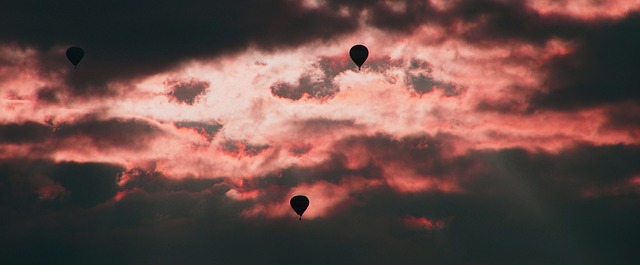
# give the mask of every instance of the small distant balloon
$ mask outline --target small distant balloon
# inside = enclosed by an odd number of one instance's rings
[[[71,47],[67,49],[66,54],[66,55],[69,60],[74,66],[74,68],[77,68],[78,63],[81,61],[84,56],[84,51],[82,48],[78,47]]]
[[[308,207],[309,203],[309,199],[306,196],[302,195],[297,195],[293,197],[292,197],[290,201],[290,204],[294,211],[301,217],[299,219],[300,221],[303,214]]]
[[[368,49],[363,45],[356,45],[351,48],[349,53],[351,58],[354,62],[359,68],[359,70],[368,57]]]

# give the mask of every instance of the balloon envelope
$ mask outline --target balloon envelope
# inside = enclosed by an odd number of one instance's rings
[[[351,58],[358,67],[360,68],[366,60],[368,56],[368,49],[363,45],[356,45],[351,48],[349,53]]]
[[[77,67],[78,63],[81,61],[84,56],[84,51],[82,48],[78,47],[71,47],[67,49],[66,54],[67,57],[72,64],[76,67]]]
[[[307,208],[309,204],[309,200],[306,196],[302,195],[295,195],[297,196],[292,197],[290,201],[290,204],[294,211],[301,217]]]

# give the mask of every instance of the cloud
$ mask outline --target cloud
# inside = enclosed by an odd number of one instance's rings
[[[226,140],[222,146],[222,149],[224,153],[233,157],[241,158],[244,157],[250,157],[255,156],[261,153],[270,147],[269,145],[264,145],[250,144],[244,141]]]
[[[30,145],[37,150],[45,150],[49,148],[51,152],[58,148],[63,149],[69,147],[64,143],[88,141],[86,148],[110,149],[108,148],[133,149],[145,148],[147,141],[161,134],[162,130],[155,125],[144,120],[128,118],[102,118],[92,115],[88,115],[72,121],[66,121],[48,125],[31,121],[27,121],[22,123],[12,123],[0,124],[0,144],[21,144]]]
[[[339,35],[355,29],[357,21],[325,8],[310,9],[295,1],[203,3],[199,1],[174,2],[139,2],[134,4],[122,1],[108,5],[94,4],[80,5],[72,1],[42,4],[31,1],[9,3],[1,14],[0,42],[35,47],[41,51],[41,70],[42,74],[63,73],[65,83],[79,95],[106,95],[113,92],[107,83],[129,80],[167,70],[193,59],[213,57],[242,50],[254,45],[263,49],[276,49],[280,47],[289,47],[318,39]],[[64,56],[64,50],[69,46],[81,46],[85,51],[85,57],[79,65],[77,71],[67,70],[70,65]],[[37,16],[37,20],[29,19]]]
[[[188,128],[196,130],[196,132],[208,139],[210,142],[216,134],[223,128],[222,124],[215,122],[205,122],[185,121],[175,122],[176,128]]]
[[[127,118],[113,118],[103,119],[87,116],[73,123],[67,123],[57,124],[55,127],[54,135],[62,138],[83,137],[89,138],[98,147],[140,148],[145,146],[146,140],[162,133],[161,129],[155,125],[146,121]]]
[[[57,165],[51,174],[52,179],[59,183],[68,192],[69,200],[72,204],[79,205],[85,207],[92,207],[111,199],[115,196],[118,188],[116,181],[119,173],[123,171],[123,168],[108,164],[92,163],[79,163],[70,162],[66,163],[61,163]]]
[[[2,159],[0,163],[3,172],[0,178],[4,195],[1,203],[18,211],[25,209],[45,207],[56,207],[56,205],[71,205],[85,207],[93,207],[109,200],[115,196],[118,188],[117,183],[118,176],[124,169],[118,165],[103,163],[96,163],[56,162],[49,160],[13,159]]]
[[[258,201],[265,199],[275,208],[270,211],[277,215],[282,211],[280,204],[287,189],[305,187],[309,193],[313,193],[315,182],[320,190],[327,185],[336,185],[351,190],[350,196],[357,198],[361,194],[383,187],[394,194],[417,194],[413,196],[438,196],[449,197],[468,196],[491,200],[508,199],[513,203],[527,208],[526,212],[540,218],[547,216],[554,203],[559,201],[574,202],[589,198],[602,198],[631,195],[637,193],[632,180],[640,173],[638,157],[640,150],[637,146],[614,145],[606,146],[579,145],[556,153],[519,149],[483,150],[472,150],[462,154],[453,153],[448,142],[456,139],[445,135],[433,137],[424,135],[396,139],[383,135],[372,137],[352,137],[335,144],[333,157],[318,165],[306,167],[289,167],[278,174],[262,177],[260,183],[273,188],[260,190],[259,186],[252,187],[262,191]],[[336,212],[326,212],[322,217],[331,218]],[[275,192],[281,196],[269,197],[269,192]],[[350,200],[343,196],[343,204]]]
[[[605,197],[617,194],[606,194],[606,191],[619,185],[630,187],[627,183],[640,169],[636,164],[636,155],[640,150],[637,146],[612,145],[608,146],[600,146],[580,145],[557,154],[545,153],[530,153],[523,150],[511,149],[496,151],[487,151],[471,152],[470,157],[481,160],[475,161],[484,166],[486,171],[475,172],[485,177],[468,178],[463,185],[463,189],[472,189],[485,192],[492,192],[499,191],[519,196],[522,200],[530,202],[534,199],[551,203],[555,200],[577,199],[590,192],[602,193]],[[538,197],[529,197],[534,195]]]
[[[404,218],[404,220],[407,225],[415,229],[434,230],[440,230],[445,228],[447,224],[451,220],[431,220],[425,217],[420,217],[408,216]]]
[[[302,73],[295,83],[279,81],[270,86],[271,94],[277,97],[285,98],[297,101],[303,98],[317,99],[321,101],[325,101],[334,98],[336,94],[340,92],[340,84],[336,82],[336,77],[346,74],[350,71],[355,71],[355,64],[349,59],[343,56],[329,57],[321,56],[312,65],[309,70]],[[363,70],[357,70],[358,74],[379,74],[387,76],[388,82],[392,84],[396,82],[395,78],[390,76],[387,72],[397,69],[404,69],[406,82],[413,90],[420,94],[424,94],[430,91],[434,88],[439,88],[445,91],[446,95],[458,95],[458,90],[453,84],[436,80],[431,75],[432,68],[426,61],[417,59],[412,59],[408,66],[405,66],[405,61],[400,59],[393,59],[387,56],[377,56],[368,59],[365,63]]]
[[[36,96],[37,100],[42,102],[45,103],[60,103],[60,97],[61,97],[60,93],[61,89],[50,87],[41,87],[37,92]]]
[[[314,118],[310,119],[307,119],[294,122],[293,125],[303,135],[311,136],[312,135],[332,134],[336,131],[342,130],[357,129],[362,129],[364,126],[356,124],[355,120],[351,120],[345,119],[341,120],[337,119],[319,118]]]
[[[507,1],[484,0],[480,1],[457,1],[442,8],[439,3],[419,1],[390,2],[386,1],[346,2],[325,1],[312,6],[296,1],[259,2],[249,3],[250,10],[237,3],[198,3],[190,1],[173,4],[161,2],[128,4],[116,3],[107,7],[98,5],[85,5],[81,7],[69,1],[44,5],[27,2],[13,2],[2,15],[2,25],[12,25],[1,29],[0,43],[22,54],[39,69],[37,74],[49,83],[38,93],[38,97],[45,102],[55,103],[65,96],[95,98],[126,95],[123,89],[130,89],[129,82],[163,72],[182,69],[194,60],[221,59],[254,48],[268,52],[279,51],[320,40],[331,40],[364,27],[372,26],[400,37],[409,36],[422,27],[433,27],[447,34],[433,39],[461,40],[471,45],[485,47],[499,43],[525,42],[539,46],[553,39],[581,42],[595,36],[611,20],[587,19],[540,11],[544,6],[523,1]],[[302,74],[296,82],[277,81],[270,86],[273,95],[297,101],[305,96],[318,99],[331,99],[340,89],[333,80],[336,75],[326,71],[324,76]],[[201,95],[203,84],[182,87],[170,93],[177,101],[192,104],[196,95]],[[73,70],[64,57],[65,48],[72,45],[84,47],[86,54],[79,69]],[[429,76],[415,75],[409,80],[420,93],[432,87]],[[28,14],[32,17],[39,17],[38,21],[29,20],[15,14]],[[341,58],[338,66],[345,67],[350,63],[347,58]],[[437,83],[448,91],[449,82]],[[195,36],[199,41],[187,41]],[[147,6],[154,6],[153,10],[147,10]],[[368,67],[373,67],[372,62],[367,62]],[[118,13],[117,18],[108,14]]]
[[[549,61],[545,66],[548,72],[548,76],[545,83],[549,90],[534,97],[532,101],[533,108],[547,108],[561,110],[569,110],[599,106],[611,103],[620,103],[630,101],[636,103],[640,102],[640,93],[637,87],[637,62],[640,58],[636,50],[640,43],[640,39],[633,33],[640,30],[640,15],[633,14],[617,22],[605,24],[595,30],[588,32],[582,37],[573,53],[558,56]]]
[[[34,122],[26,122],[22,123],[12,123],[4,124],[0,125],[0,141],[5,144],[9,143],[18,144],[23,143],[38,142],[42,142],[50,136],[52,135],[52,128],[43,124]]]
[[[339,88],[329,79],[319,80],[314,80],[311,76],[303,75],[298,80],[296,84],[293,84],[285,82],[278,82],[272,85],[270,88],[273,95],[281,98],[285,98],[293,100],[299,100],[304,96],[308,96],[309,98],[322,99],[327,99],[332,98],[335,94],[339,92]]]
[[[208,81],[186,80],[168,80],[167,83],[171,90],[168,95],[171,99],[188,105],[192,105],[196,102],[198,98],[205,94],[210,85]]]
[[[409,33],[424,25],[434,25],[447,29],[448,38],[459,38],[477,46],[506,41],[523,41],[540,44],[555,37],[572,38],[580,35],[591,28],[594,23],[590,20],[584,20],[560,13],[543,13],[528,3],[532,1],[463,0],[449,3],[438,1],[404,1],[400,2],[374,1],[365,4],[370,12],[367,21],[372,26],[392,32]]]
[[[207,190],[215,185],[223,181],[219,179],[204,178],[200,179],[191,178],[175,179],[169,178],[155,171],[138,168],[134,168],[125,172],[121,175],[118,184],[121,191],[142,190],[148,192],[180,191],[189,192],[199,192]]]
[[[640,104],[631,102],[627,102],[607,107],[605,111],[607,119],[607,122],[600,127],[605,130],[613,130],[617,131],[624,132],[635,138],[640,137]]]
[[[234,184],[231,179],[193,179],[175,180],[156,172],[139,169],[122,172],[117,187],[122,196],[113,195],[118,168],[106,164],[44,163],[54,170],[35,170],[45,175],[50,174],[68,190],[92,190],[91,196],[81,193],[82,201],[93,202],[91,207],[51,208],[32,191],[33,210],[29,212],[10,212],[5,206],[0,208],[7,220],[1,227],[6,232],[0,244],[11,253],[6,260],[17,263],[47,261],[54,264],[80,259],[99,264],[117,262],[132,264],[141,261],[208,263],[212,261],[248,264],[270,260],[284,262],[304,260],[312,264],[342,264],[403,261],[414,262],[425,260],[460,263],[481,262],[495,264],[510,264],[517,261],[522,264],[564,264],[575,261],[598,265],[604,261],[625,264],[638,258],[632,241],[639,233],[635,223],[640,220],[633,210],[638,199],[637,192],[604,194],[587,198],[579,196],[579,191],[586,187],[603,188],[639,175],[638,146],[581,146],[559,153],[531,152],[520,149],[478,150],[451,157],[442,145],[448,137],[416,136],[397,140],[384,136],[352,138],[351,143],[361,143],[372,162],[355,170],[346,168],[344,160],[329,160],[319,166],[293,169],[286,173]],[[440,192],[404,193],[383,184],[361,185],[386,176],[364,168],[406,161],[406,166],[437,161],[429,167],[438,168],[438,164],[452,164],[439,169],[442,176],[455,171],[463,192]],[[242,215],[245,210],[286,200],[288,195],[305,190],[310,194],[311,206],[317,205],[328,212],[299,221],[283,203],[283,214],[268,218]],[[258,195],[242,199],[227,194],[231,191],[261,190]],[[2,187],[7,187],[7,175],[15,176],[17,161],[8,161],[12,170],[3,170]],[[255,250],[265,255],[238,256],[237,248]],[[21,170],[43,168],[29,161]],[[353,149],[353,145],[336,148],[336,154]],[[21,239],[9,245],[7,239]],[[364,252],[385,254],[357,255]],[[317,198],[330,194],[326,201]],[[300,181],[285,181],[293,177]],[[606,247],[615,242],[616,248]],[[95,176],[85,180],[81,176]]]
[[[274,263],[339,264],[577,264],[631,264],[640,259],[637,249],[640,191],[639,103],[633,86],[635,34],[640,4],[635,1],[525,1],[473,0],[387,1],[284,0],[212,3],[126,2],[76,4],[26,1],[9,3],[0,12],[0,229],[3,262],[14,264],[269,264]],[[348,48],[357,42],[370,46],[371,55],[360,72],[348,56]],[[312,201],[301,222],[287,204],[291,195],[306,194]],[[84,47],[87,54],[76,71],[64,57],[64,50],[71,45]]]
[[[340,90],[339,86],[334,82],[335,77],[347,69],[347,62],[342,58],[320,57],[312,66],[310,70],[301,74],[296,83],[292,83],[280,81],[275,83],[270,86],[271,94],[277,97],[289,99],[296,101],[305,97],[313,99],[326,100],[333,98]]]
[[[426,61],[413,59],[410,64],[410,65],[405,74],[405,81],[411,89],[420,95],[426,94],[436,89],[441,89],[446,96],[456,96],[460,94],[461,89],[455,86],[455,84],[434,79],[431,73],[433,71],[431,66]]]

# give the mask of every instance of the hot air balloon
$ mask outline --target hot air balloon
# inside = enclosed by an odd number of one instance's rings
[[[359,68],[359,70],[368,57],[368,49],[363,45],[356,45],[351,48],[349,53],[351,58],[354,62]]]
[[[307,208],[309,204],[309,200],[306,196],[302,195],[297,195],[293,197],[292,197],[290,201],[290,204],[294,211],[300,216],[299,220],[301,220],[301,217]]]
[[[84,56],[84,51],[82,48],[78,47],[71,47],[67,49],[66,54],[66,55],[69,60],[74,66],[74,68],[78,69],[77,68],[78,63],[81,61]]]

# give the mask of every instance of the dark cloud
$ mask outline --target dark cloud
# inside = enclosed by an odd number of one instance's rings
[[[297,100],[301,99],[305,92],[297,87],[289,83],[285,82],[277,82],[270,87],[272,94],[279,97],[284,98],[295,100]]]
[[[210,141],[211,141],[220,129],[222,129],[223,125],[219,123],[215,122],[205,122],[185,121],[177,122],[176,121],[175,126],[179,128],[190,128],[195,130]]]
[[[520,149],[506,149],[495,151],[482,150],[472,151],[462,156],[452,156],[455,136],[443,135],[427,136],[418,135],[397,139],[383,135],[372,137],[353,137],[340,143],[339,148],[343,150],[362,148],[368,152],[361,157],[380,164],[398,163],[424,176],[433,176],[440,177],[453,176],[469,190],[491,193],[492,188],[522,195],[524,190],[538,190],[535,192],[546,193],[547,199],[554,188],[557,196],[569,196],[577,198],[583,195],[585,191],[609,191],[621,186],[633,189],[629,181],[640,172],[640,148],[636,146],[617,145],[603,146],[580,145],[554,154],[542,152],[533,153]]]
[[[411,31],[428,21],[437,17],[438,13],[431,5],[429,1],[410,1],[400,1],[392,2],[376,1],[377,3],[371,5],[371,15],[368,22],[376,27],[393,31]],[[404,7],[397,10],[392,7],[393,4],[399,4]]]
[[[364,128],[363,125],[358,124],[352,119],[346,119],[340,120],[324,118],[312,118],[293,122],[293,126],[298,130],[298,132],[309,137],[313,135],[328,135],[337,133],[339,131],[351,129],[360,129]]]
[[[285,98],[297,101],[304,97],[322,100],[327,100],[333,98],[340,90],[338,86],[334,82],[335,77],[349,70],[357,70],[357,66],[348,57],[319,57],[313,66],[321,71],[322,75],[318,76],[304,72],[298,79],[296,83],[282,82],[277,82],[271,85],[270,89],[273,95],[281,98]],[[363,66],[364,71],[371,71],[379,73],[383,73],[386,71],[395,67],[402,67],[404,60],[398,59],[394,60],[388,57],[381,56],[368,59]]]
[[[298,144],[300,145],[295,145],[295,146],[289,149],[290,153],[297,156],[301,156],[305,154],[306,154],[313,149],[313,146],[308,144]]]
[[[33,46],[41,51],[43,74],[62,73],[62,69],[69,70],[65,77],[65,82],[76,95],[108,95],[114,93],[105,84],[114,81],[123,81],[170,69],[187,60],[217,56],[223,53],[239,51],[251,46],[267,49],[275,49],[297,45],[317,39],[325,39],[354,30],[358,21],[348,17],[343,17],[329,8],[307,9],[298,1],[205,2],[199,1],[166,2],[148,1],[132,3],[125,1],[118,1],[107,4],[66,1],[51,3],[41,3],[36,0],[7,3],[0,14],[0,43],[13,43],[23,46]],[[64,49],[69,46],[79,46],[85,49],[85,56],[75,71],[64,55]]]
[[[399,68],[404,66],[404,59],[392,59],[388,56],[379,55],[373,56],[371,54],[362,67],[364,69],[358,70],[357,65],[349,58],[345,56],[331,57],[320,56],[313,66],[319,69],[323,72],[327,79],[333,79],[340,74],[349,70],[360,72],[363,71],[370,71],[378,73],[384,73],[389,70],[395,68]]]
[[[46,184],[40,176],[39,171],[45,171],[45,169],[50,168],[52,163],[48,161],[26,161],[18,159],[9,159],[5,160],[0,160],[0,204],[3,208],[24,209],[29,209],[31,205],[38,201],[37,188],[44,186]]]
[[[405,1],[406,8],[401,11],[394,10],[390,5],[380,3],[371,5],[372,14],[369,21],[372,25],[393,31],[409,32],[421,24],[431,24],[449,28],[463,22],[474,24],[460,33],[452,29],[449,37],[463,40],[470,44],[483,46],[515,41],[523,41],[533,45],[541,45],[554,38],[570,41],[577,46],[573,53],[558,56],[541,66],[542,71],[548,73],[544,85],[546,92],[536,94],[529,99],[530,103],[517,101],[511,102],[483,102],[477,107],[481,110],[496,110],[502,112],[531,112],[539,108],[548,108],[558,110],[572,110],[628,101],[639,102],[640,93],[635,84],[639,58],[635,50],[640,44],[640,40],[637,36],[640,14],[632,13],[620,20],[582,20],[558,14],[540,14],[527,6],[525,1],[504,1],[482,0],[480,1],[458,1],[445,11],[438,11],[423,1]],[[411,75],[407,77],[408,83],[413,85],[418,93],[430,90],[437,81],[432,79],[427,75]],[[447,89],[446,83],[439,85]]]
[[[582,34],[593,26],[592,22],[576,19],[565,15],[557,14],[543,15],[527,7],[526,1],[510,1],[488,0],[470,1],[461,1],[442,17],[448,26],[453,26],[455,22],[460,21],[478,24],[461,33],[462,38],[471,43],[493,43],[514,40],[524,41],[535,44],[541,44],[554,37],[571,38]]]
[[[32,122],[26,122],[22,123],[16,123],[0,124],[0,143],[7,144],[16,144],[36,142],[37,143],[45,141],[49,137],[54,133],[51,127],[40,123]]]
[[[413,90],[420,95],[428,93],[436,89],[442,89],[445,95],[450,96],[458,95],[456,88],[453,84],[440,81],[434,79],[431,76],[423,74],[407,74],[407,81]]]
[[[3,194],[1,204],[17,211],[27,210],[37,206],[45,207],[71,205],[86,207],[92,207],[110,200],[116,193],[118,176],[124,169],[118,165],[102,163],[87,163],[65,162],[58,163],[48,160],[12,159],[7,160],[0,160],[0,188]],[[60,194],[52,194],[53,191]]]
[[[255,156],[261,153],[271,146],[264,144],[251,144],[245,141],[227,140],[222,145],[222,149],[225,153],[235,157],[241,157],[248,156],[250,157]]]
[[[118,174],[124,170],[122,167],[107,164],[95,163],[84,163],[66,162],[57,164],[51,173],[51,178],[62,185],[68,193],[69,201],[74,204],[86,207],[92,207],[111,199],[116,193],[118,189],[117,180]]]
[[[117,118],[101,119],[88,116],[73,123],[64,123],[55,126],[54,136],[64,138],[68,138],[80,136],[90,138],[97,147],[108,147],[135,148],[137,149],[145,147],[148,139],[157,136],[162,132],[161,129],[150,123],[142,120]]]
[[[584,144],[557,153],[537,152],[530,152],[523,149],[479,150],[471,151],[463,155],[453,155],[456,136],[444,134],[407,136],[399,139],[388,135],[380,134],[373,136],[352,136],[337,142],[330,158],[317,167],[290,167],[275,175],[264,177],[263,186],[267,183],[288,186],[296,186],[302,183],[312,183],[322,179],[339,184],[345,177],[360,176],[371,179],[385,179],[383,167],[387,165],[393,165],[411,170],[417,176],[423,178],[431,177],[454,181],[461,186],[463,192],[469,192],[481,196],[499,195],[522,199],[524,203],[537,196],[530,197],[526,194],[538,194],[537,199],[550,203],[554,201],[578,200],[586,196],[614,196],[633,193],[637,191],[631,182],[640,172],[640,148],[636,146],[619,145],[595,146]],[[360,168],[348,167],[350,156],[355,156],[362,161]],[[360,150],[356,153],[348,153],[352,150]]]
[[[640,103],[627,102],[614,105],[607,108],[605,113],[607,118],[607,122],[602,125],[601,129],[608,130],[615,130],[619,131],[626,132],[631,136],[637,139],[640,135]]]
[[[416,135],[403,138],[377,135],[347,138],[336,147],[332,159],[313,167],[292,167],[272,176],[244,181],[246,189],[258,189],[262,192],[256,199],[237,201],[225,195],[235,185],[212,179],[192,179],[174,180],[153,171],[136,169],[120,173],[127,180],[120,189],[124,196],[89,207],[48,208],[34,196],[30,199],[38,206],[28,211],[10,211],[4,200],[0,212],[6,217],[0,228],[3,233],[0,244],[6,252],[5,261],[15,264],[49,263],[137,264],[151,261],[158,264],[209,264],[213,262],[242,264],[269,263],[340,264],[419,263],[425,260],[443,264],[632,264],[638,257],[635,241],[640,236],[637,189],[619,193],[603,193],[594,197],[582,197],[579,191],[590,187],[603,188],[623,183],[640,172],[640,147],[621,145],[600,146],[582,145],[557,153],[531,152],[520,149],[478,150],[452,157],[448,144],[452,135]],[[463,191],[450,193],[438,192],[401,193],[383,184],[350,193],[350,199],[325,218],[298,221],[294,214],[282,218],[242,217],[242,212],[258,203],[281,201],[291,188],[301,184],[327,180],[336,183],[358,175],[376,179],[383,178],[379,166],[389,162],[400,162],[407,167],[413,165],[420,174],[455,175]],[[70,189],[87,188],[104,181],[99,192],[84,199],[101,201],[114,191],[111,176],[119,170],[105,164],[45,163],[45,167],[54,168],[52,176]],[[361,152],[370,162],[357,169],[345,167],[345,152],[356,147],[366,148]],[[406,225],[406,217],[423,217],[435,220],[446,220],[446,226],[432,230]],[[20,163],[9,161],[0,176],[18,176],[16,167],[36,171],[37,163]],[[103,176],[90,180],[80,180],[80,176]],[[0,187],[11,185],[13,191],[21,190],[5,181]]]
[[[171,91],[169,92],[168,96],[172,99],[176,100],[181,103],[185,103],[189,105],[193,105],[201,96],[205,94],[210,85],[210,83],[206,81],[190,80],[172,80],[167,82],[168,87],[169,86]]]
[[[431,67],[425,62],[419,63],[414,60],[411,64],[410,69],[420,69],[421,72],[414,73],[410,71],[406,71],[406,82],[409,86],[413,90],[420,95],[426,94],[436,89],[442,90],[444,95],[449,96],[458,96],[461,90],[452,83],[438,80],[434,79],[430,73],[432,72]],[[420,64],[424,68],[418,68]]]
[[[41,88],[37,91],[36,96],[37,100],[44,103],[59,103],[60,101],[60,94],[62,90],[60,89],[49,87],[45,87]]]
[[[160,134],[162,130],[154,125],[143,120],[119,118],[113,118],[103,119],[95,116],[89,115],[74,121],[54,124],[54,118],[50,117],[51,124],[43,124],[29,121],[21,123],[14,123],[0,124],[0,143],[5,144],[33,144],[35,148],[40,149],[45,148],[65,148],[64,142],[67,141],[89,140],[93,146],[101,149],[106,148],[114,148],[137,149],[144,148],[148,140]]]
[[[350,203],[346,212],[335,212],[330,220],[344,222],[351,217],[358,216],[367,220],[369,225],[362,225],[363,230],[372,228],[386,222],[387,230],[395,231],[397,236],[385,240],[400,240],[406,244],[413,243],[435,251],[428,253],[417,251],[432,260],[439,260],[444,263],[529,264],[603,263],[626,264],[639,256],[634,251],[634,238],[640,234],[634,223],[640,220],[640,214],[633,210],[639,206],[638,187],[630,182],[640,171],[640,148],[636,146],[615,145],[607,146],[580,145],[556,154],[515,149],[473,151],[461,156],[451,156],[446,143],[447,136],[415,136],[398,139],[382,135],[374,137],[354,137],[339,144],[334,158],[317,167],[305,168],[289,168],[276,177],[267,177],[263,185],[279,185],[294,186],[322,179],[337,183],[354,175],[382,179],[380,167],[389,163],[401,164],[425,176],[442,177],[453,174],[464,191],[451,193],[429,192],[406,194],[384,187],[351,194],[358,203]],[[426,216],[435,220],[451,220],[441,231],[429,232],[409,231],[389,217]],[[356,155],[369,160],[361,168],[348,168],[340,150],[353,150],[356,146],[365,149]],[[415,253],[409,251],[400,260],[409,261],[417,257]],[[277,202],[283,198],[270,198]],[[384,253],[394,253],[391,248]]]
[[[131,190],[140,189],[149,192],[174,191],[199,192],[207,190],[211,188],[216,184],[221,183],[222,179],[212,179],[206,178],[198,179],[194,178],[172,179],[165,176],[157,172],[138,168],[127,171],[124,175],[126,179],[121,187],[124,190]]]
[[[304,96],[311,98],[324,100],[329,99],[339,92],[339,87],[333,83],[333,77],[316,78],[310,75],[304,74],[299,79],[295,85],[287,82],[277,82],[270,87],[272,94],[277,97],[290,99],[295,101],[300,99]]]
[[[301,75],[296,84],[285,82],[278,82],[273,84],[270,88],[273,95],[278,97],[291,99],[295,101],[305,97],[323,100],[332,98],[340,91],[338,86],[333,82],[334,78],[340,74],[350,70],[355,70],[356,66],[351,60],[345,57],[319,57],[317,62],[312,65],[322,71],[322,76],[318,78],[306,73]],[[401,59],[392,59],[387,56],[376,56],[378,57],[369,58],[365,63],[362,71],[385,74],[388,70],[400,68],[405,70],[405,81],[410,88],[418,94],[421,95],[428,93],[435,89],[440,89],[448,96],[456,96],[460,94],[462,89],[451,82],[447,82],[435,79],[431,74],[432,70],[432,66],[426,61],[418,59],[412,59],[407,65],[405,61]],[[389,83],[394,84],[396,83],[395,77],[388,76]]]
[[[553,37],[575,37],[591,27],[589,23],[564,17],[539,15],[525,6],[524,1],[483,1],[460,1],[445,11],[437,11],[426,1],[405,1],[405,11],[395,11],[384,1],[328,1],[327,5],[312,9],[305,8],[299,1],[204,3],[199,1],[131,3],[120,1],[109,4],[80,4],[70,1],[43,4],[36,1],[24,1],[9,3],[0,15],[0,42],[21,47],[32,46],[37,48],[43,74],[50,77],[63,76],[65,82],[58,87],[74,96],[107,96],[118,94],[106,85],[110,82],[125,81],[173,68],[191,59],[214,57],[224,53],[239,51],[251,46],[271,50],[297,45],[320,39],[325,40],[357,29],[359,17],[363,10],[369,10],[369,24],[389,31],[408,32],[425,23],[435,23],[446,28],[455,26],[460,22],[482,22],[460,36],[472,43],[518,39],[541,43]],[[64,56],[64,50],[69,46],[82,46],[86,54],[78,69],[74,70]],[[351,16],[339,16],[341,8],[349,9]],[[298,98],[297,93],[283,93],[288,98]],[[316,81],[310,80],[306,86],[317,86]]]
[[[577,40],[598,28],[598,23],[557,15],[542,15],[528,8],[524,1],[481,0],[477,1],[457,1],[449,9],[439,11],[426,1],[404,1],[404,9],[397,11],[386,1],[330,1],[318,8],[310,9],[298,1],[206,3],[191,1],[177,3],[161,2],[140,2],[133,4],[119,0],[109,5],[95,4],[80,4],[70,1],[42,4],[35,1],[11,2],[0,14],[0,43],[21,47],[36,46],[42,75],[55,79],[62,75],[64,84],[52,84],[61,93],[83,97],[116,95],[120,93],[109,87],[107,83],[130,80],[174,68],[192,59],[211,58],[227,53],[237,52],[250,47],[273,50],[300,45],[309,41],[324,40],[357,30],[360,15],[367,9],[368,24],[391,32],[408,33],[420,25],[429,24],[440,26],[455,34],[449,37],[461,39],[476,46],[514,40],[542,44],[555,37]],[[296,84],[278,83],[271,86],[274,95],[295,100],[302,98],[306,94],[315,98],[330,98],[338,91],[329,78],[325,80],[303,75]],[[63,56],[67,46],[82,46],[87,54],[75,71]],[[193,95],[199,91],[179,89],[177,97],[179,101],[190,102]],[[452,29],[461,23],[477,23],[462,33]],[[41,100],[54,99],[51,91],[43,90]],[[338,10],[348,9],[351,16],[342,16]]]
[[[531,153],[518,149],[511,149],[496,151],[486,151],[474,152],[469,155],[480,164],[488,166],[484,172],[480,173],[481,177],[468,179],[464,181],[468,187],[490,193],[494,190],[500,190],[519,197],[525,201],[536,199],[552,205],[554,201],[560,201],[578,199],[591,194],[609,196],[635,192],[630,180],[640,172],[639,159],[640,149],[636,146],[615,145],[607,146],[598,146],[582,145],[575,148],[566,150],[557,154],[539,153]]]
[[[640,100],[640,92],[637,74],[640,69],[640,54],[636,51],[640,44],[640,38],[637,33],[640,29],[640,14],[632,14],[618,22],[607,24],[587,33],[580,38],[575,51],[569,54],[558,56],[545,65],[548,72],[545,86],[549,88],[548,92],[536,95],[532,101],[533,108],[548,108],[560,110],[571,110],[597,106],[612,103],[619,103],[631,101],[637,104]]]
[[[579,36],[590,29],[596,24],[590,21],[577,19],[562,15],[548,14],[543,15],[528,7],[526,1],[474,0],[465,0],[448,3],[448,8],[444,10],[439,10],[427,1],[419,1],[409,0],[392,3],[385,1],[364,1],[360,2],[328,1],[336,8],[343,6],[351,6],[353,14],[367,8],[369,12],[367,23],[371,25],[391,32],[410,33],[418,27],[427,24],[443,27],[450,33],[449,37],[463,40],[475,45],[484,45],[507,41],[525,41],[534,44],[542,44],[553,37],[572,38]],[[460,32],[458,26],[462,23],[474,25]]]

